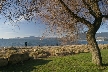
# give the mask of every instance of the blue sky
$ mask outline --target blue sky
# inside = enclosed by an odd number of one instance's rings
[[[8,21],[4,24],[5,19],[3,18],[1,19],[0,20],[0,38],[10,38],[21,37],[25,37],[32,36],[41,37],[44,32],[45,32],[45,27],[47,27],[43,24],[42,23],[39,19],[37,22],[37,24],[33,23],[34,22],[30,22],[30,23],[26,21],[23,19],[19,22],[18,23],[17,22],[18,26],[11,26],[13,25],[8,22]],[[100,26],[102,27],[97,31],[100,32],[108,32],[108,28],[107,27],[103,25],[104,26]],[[107,24],[108,24],[108,21],[104,22]]]
[[[36,24],[32,22],[27,22],[26,20],[22,19],[20,22],[16,23],[18,26],[12,26],[12,24],[15,24],[13,23],[11,24],[11,23],[7,21],[4,25],[5,19],[4,18],[2,19],[0,19],[0,38],[9,38],[22,37],[34,36],[38,37],[42,36],[42,35],[45,30],[46,25],[45,27],[45,25],[40,22],[42,21],[37,21],[37,24]]]
[[[103,26],[102,24],[97,32],[99,33],[100,32],[108,32],[108,20],[104,20]]]

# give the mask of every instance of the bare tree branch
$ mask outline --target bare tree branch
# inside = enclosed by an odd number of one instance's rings
[[[108,18],[108,15],[102,15],[102,17]]]
[[[81,22],[86,25],[88,26],[92,25],[91,24],[89,21],[85,20],[86,19],[82,17],[82,18],[78,16],[76,15],[78,14],[76,14],[70,10],[66,4],[61,0],[59,0],[61,3],[66,9],[70,14],[71,16],[77,19],[77,21]]]
[[[96,15],[94,11],[92,10],[90,5],[84,0],[82,0],[85,5],[89,11],[91,15],[93,15],[96,19]]]
[[[87,0],[88,4],[90,5],[93,12],[95,12],[95,15],[97,18],[102,16],[102,14],[100,10],[98,2],[100,1],[98,0]]]

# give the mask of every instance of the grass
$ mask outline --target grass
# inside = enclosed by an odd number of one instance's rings
[[[108,48],[107,50],[103,50],[101,51],[103,59],[104,66],[95,66],[95,65],[91,63],[91,54],[89,53],[82,53],[74,55],[69,56],[57,57],[46,58],[42,59],[32,60],[26,61],[22,64],[20,63],[15,65],[11,65],[4,67],[2,67],[0,68],[0,72],[108,72]]]

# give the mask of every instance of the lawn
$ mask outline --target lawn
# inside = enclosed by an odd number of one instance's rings
[[[91,63],[91,54],[89,53],[82,53],[74,55],[69,56],[57,57],[46,58],[42,59],[32,60],[25,61],[23,64],[21,63],[14,65],[9,65],[5,67],[1,67],[0,70],[0,72],[108,72],[108,49],[104,50],[101,51],[103,59],[104,66],[100,67],[99,66],[95,66],[95,65]]]

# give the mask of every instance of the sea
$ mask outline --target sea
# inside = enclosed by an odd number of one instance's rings
[[[27,46],[56,46],[61,45],[61,41],[60,41],[56,39],[42,39],[44,40],[36,39],[0,39],[0,47],[6,47],[17,46],[21,47],[19,46],[25,46],[25,42],[27,42]],[[76,44],[80,45],[79,44],[81,45],[82,44],[87,44],[87,41],[78,41]],[[108,44],[108,41],[97,41],[98,44]]]
[[[27,42],[27,46],[51,46],[60,45],[60,44],[59,40],[55,39],[41,39],[43,40],[37,39],[0,39],[0,47],[5,47],[18,46],[25,46],[25,42]]]

